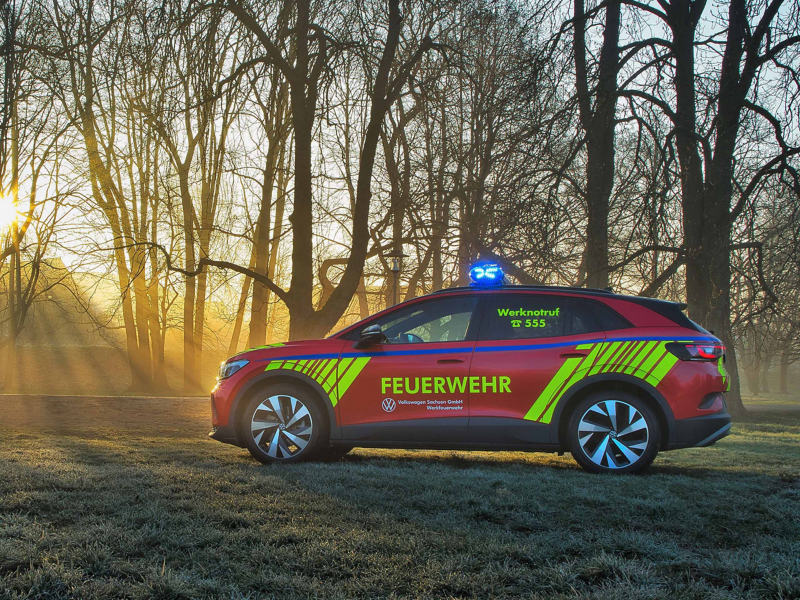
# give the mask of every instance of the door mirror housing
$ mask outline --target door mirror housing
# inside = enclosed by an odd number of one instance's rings
[[[361,349],[366,348],[374,344],[380,343],[386,340],[386,336],[382,332],[380,325],[375,324],[368,327],[361,331],[359,340],[355,342],[353,347],[356,349]]]

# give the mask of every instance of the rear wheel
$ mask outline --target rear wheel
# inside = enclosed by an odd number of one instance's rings
[[[637,396],[624,392],[609,390],[592,394],[580,402],[572,412],[568,426],[568,444],[573,457],[586,470],[597,473],[634,473],[642,470],[651,464],[657,455],[661,440],[661,433],[657,417],[649,406]]]
[[[328,416],[323,410],[317,397],[298,386],[290,384],[276,384],[261,391],[250,400],[243,416],[242,433],[249,451],[255,458],[264,463],[282,463],[297,462],[314,457],[320,449],[327,446],[329,437]]]

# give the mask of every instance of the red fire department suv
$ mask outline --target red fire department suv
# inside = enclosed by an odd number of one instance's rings
[[[718,339],[683,315],[685,306],[668,301],[619,295],[603,290],[541,286],[506,285],[496,265],[473,268],[473,287],[453,288],[408,301],[381,312],[326,339],[275,344],[238,354],[224,362],[211,398],[213,439],[245,447],[261,462],[291,462],[311,458],[336,458],[357,447],[570,452],[582,467],[593,472],[636,472],[648,466],[659,451],[711,445],[728,434],[732,423],[723,399],[729,383],[724,367],[725,349]]]

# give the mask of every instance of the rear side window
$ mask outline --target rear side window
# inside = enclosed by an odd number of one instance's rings
[[[629,328],[633,326],[613,310],[599,302],[591,302],[591,308],[594,315],[602,330],[609,331]]]
[[[568,325],[565,335],[575,335],[592,333],[602,331],[602,328],[595,315],[593,309],[593,302],[575,298],[569,298]]]

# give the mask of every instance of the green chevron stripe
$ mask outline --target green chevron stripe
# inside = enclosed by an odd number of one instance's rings
[[[594,364],[597,357],[601,349],[601,346],[596,346],[588,356],[582,361],[580,365],[565,384],[561,386],[539,420],[540,422],[548,424],[551,422],[552,416],[556,406],[566,390],[579,381],[587,376],[588,372]]]
[[[334,408],[358,376],[370,361],[370,357],[360,357],[355,359],[347,358],[341,360],[335,359],[308,359],[271,361],[265,366],[265,371],[282,369],[298,371],[308,376],[318,383],[327,393]]]
[[[527,420],[537,420],[541,415],[549,403],[550,400],[564,382],[569,378],[582,362],[582,358],[567,358],[563,364],[545,388],[524,417]]]
[[[351,365],[338,381],[336,389],[336,399],[332,393],[331,397],[334,407],[338,401],[340,401],[347,390],[369,361],[369,357],[360,357],[355,359]]]
[[[343,371],[343,367],[347,365],[353,359],[344,359],[333,363],[336,368],[332,368],[329,372],[328,375],[323,384],[323,389],[330,394],[334,387],[340,375]]]
[[[326,363],[324,367],[318,375],[318,381],[322,384],[326,379],[328,375],[338,362],[338,359],[329,359]]]
[[[336,380],[331,385],[331,389],[329,395],[332,403],[335,406],[339,399],[338,388],[338,383],[344,375],[349,369],[354,359],[352,358],[347,358],[340,360],[335,371],[332,373],[336,375]]]
[[[310,372],[310,375],[313,379],[318,380],[320,372],[324,367],[327,362],[327,359],[319,359]]]
[[[623,372],[644,380],[656,387],[680,360],[666,350],[667,341],[639,341],[637,342],[620,342],[579,345],[576,349],[593,349],[585,358],[567,358],[525,415],[524,419],[547,423],[551,422],[555,409],[563,396],[571,387],[586,377],[602,372]],[[717,364],[721,374],[726,377],[721,361]]]
[[[624,362],[631,352],[635,351],[635,348],[638,346],[639,342],[624,342],[617,352],[609,361],[607,365],[603,368],[603,372],[614,371],[620,364],[624,365]]]
[[[609,358],[613,355],[621,344],[621,342],[615,342],[611,343],[607,343],[603,344],[603,353],[591,370],[588,375],[589,376],[599,373],[604,366],[609,362]]]
[[[641,352],[633,359],[625,370],[625,373],[629,375],[637,369],[639,369],[647,373],[664,352],[664,348],[658,348],[658,342],[647,342]]]
[[[657,345],[641,364],[638,366],[639,370],[643,371],[645,375],[649,373],[666,352],[664,346],[666,345],[662,343],[653,343]]]
[[[717,363],[717,367],[719,372],[723,379],[723,383],[726,387],[726,391],[730,391],[730,380],[728,376],[723,362],[723,358],[720,358]]]
[[[671,353],[666,352],[661,360],[653,369],[651,373],[647,376],[646,381],[655,387],[657,386],[678,361],[679,359]]]
[[[611,371],[618,373],[624,373],[632,364],[634,362],[643,357],[647,350],[647,342],[642,341],[633,343],[626,353],[622,356],[612,368]]]
[[[607,372],[614,368],[614,367],[625,354],[631,346],[632,346],[637,342],[622,342],[622,344],[617,350],[611,357],[603,368],[603,373]]]

